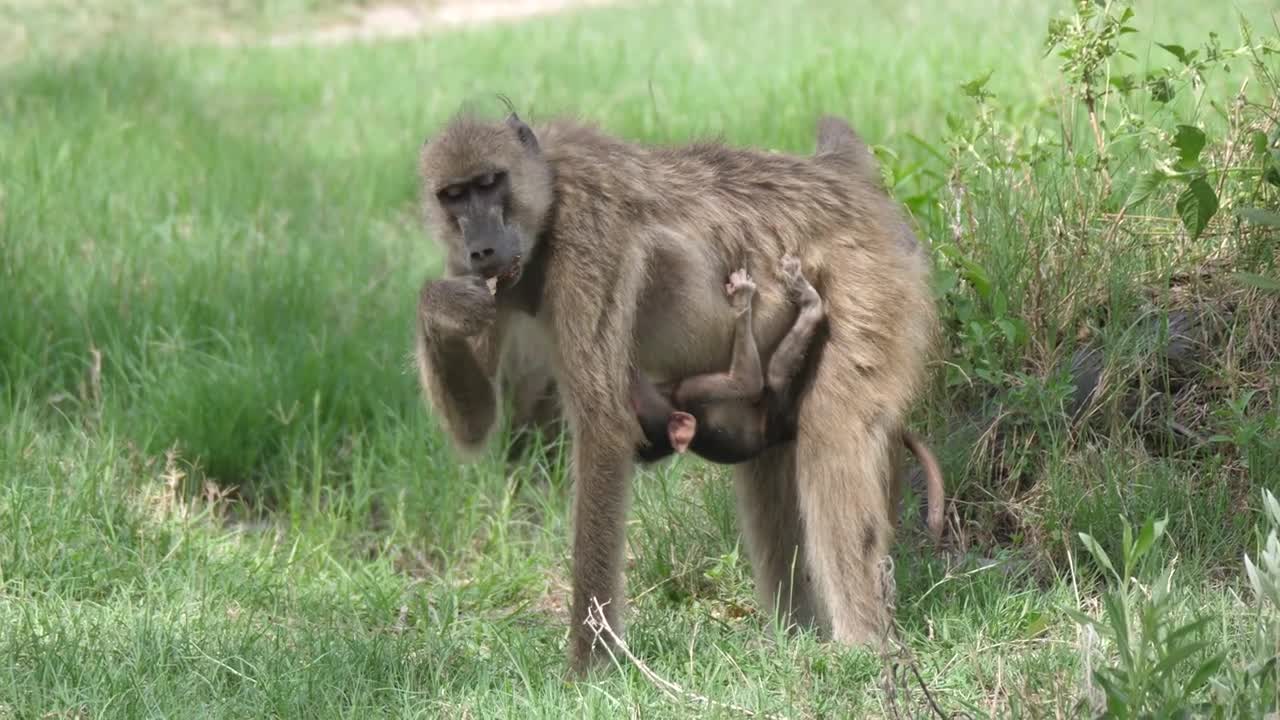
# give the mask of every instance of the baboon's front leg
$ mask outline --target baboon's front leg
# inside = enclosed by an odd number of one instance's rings
[[[415,346],[420,385],[446,431],[462,450],[472,452],[481,446],[496,423],[497,405],[494,383],[500,339],[504,324],[497,316],[492,299],[482,281],[468,277],[454,277],[426,282],[420,291],[415,339]]]
[[[731,274],[726,288],[736,313],[735,330],[730,368],[727,373],[713,373],[689,377],[680,382],[675,393],[675,402],[678,407],[687,407],[692,403],[700,403],[758,397],[763,389],[763,375],[752,322],[752,310],[751,305],[756,286],[744,269]]]
[[[629,398],[633,367],[631,351],[634,340],[634,315],[643,278],[639,271],[624,272],[610,283],[576,283],[570,270],[562,270],[559,284],[551,283],[548,312],[553,321],[561,380],[560,389],[571,427],[573,460],[571,481],[575,492],[572,553],[573,591],[570,637],[570,660],[574,674],[582,674],[597,660],[608,657],[600,643],[610,643],[608,635],[598,635],[586,622],[600,604],[603,619],[619,637],[623,635],[625,522],[630,496],[635,450],[643,437]],[[616,268],[644,268],[644,262],[609,264],[609,273]]]
[[[570,659],[572,671],[581,675],[606,654],[602,647],[612,642],[607,634],[598,635],[588,621],[589,616],[604,619],[617,636],[622,637],[625,602],[624,567],[625,530],[633,463],[634,442],[624,427],[596,417],[575,423],[573,478],[574,490],[572,562],[573,586],[570,637]],[[597,614],[597,603],[603,612]]]

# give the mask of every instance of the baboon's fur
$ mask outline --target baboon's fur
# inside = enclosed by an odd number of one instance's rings
[[[671,147],[641,147],[570,120],[547,123],[532,138],[519,125],[458,117],[425,146],[420,160],[427,214],[448,256],[446,279],[426,282],[420,297],[417,348],[421,385],[447,431],[461,449],[479,449],[495,423],[494,376],[502,341],[516,313],[533,315],[550,342],[558,387],[573,438],[574,521],[571,662],[580,672],[598,655],[584,621],[593,595],[603,604],[609,625],[622,632],[624,533],[635,447],[642,434],[627,397],[633,367],[662,383],[727,367],[732,343],[733,313],[721,296],[720,279],[741,266],[763,279],[752,322],[765,363],[792,322],[793,310],[781,291],[777,268],[784,253],[799,257],[828,308],[825,336],[809,354],[794,443],[780,445],[734,469],[740,516],[762,601],[803,624],[815,621],[840,643],[877,643],[888,619],[880,598],[877,563],[887,554],[893,530],[888,508],[896,507],[904,422],[924,378],[938,323],[928,284],[929,262],[899,209],[883,190],[871,155],[846,122],[824,117],[814,156],[772,153],[708,143]],[[449,182],[505,169],[511,190],[504,215],[507,231],[519,235],[522,261],[516,281],[491,296],[478,279],[469,278],[463,232],[433,195]]]
[[[551,360],[551,349],[546,336],[533,318],[523,315],[516,315],[503,348],[498,376],[501,397],[509,404],[511,440],[508,450],[508,462],[514,462],[524,457],[526,451],[536,437],[548,443],[560,436],[563,430],[563,412],[559,402]]]

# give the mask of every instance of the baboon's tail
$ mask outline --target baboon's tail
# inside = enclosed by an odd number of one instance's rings
[[[916,457],[923,469],[926,483],[927,511],[927,525],[935,542],[940,540],[943,532],[945,499],[942,473],[938,462],[925,443],[911,431],[903,430],[903,439],[907,447]]]
[[[875,157],[865,143],[844,119],[826,114],[819,119],[817,127],[817,143],[815,157],[823,161],[837,163],[877,184],[881,183],[879,165]]]

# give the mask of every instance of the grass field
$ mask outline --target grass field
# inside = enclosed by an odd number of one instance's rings
[[[527,118],[573,112],[633,140],[681,142],[700,135],[807,154],[819,112],[841,113],[878,147],[892,186],[934,253],[947,344],[915,421],[939,453],[955,503],[949,549],[932,548],[909,512],[895,548],[898,626],[923,682],[944,712],[1028,717],[1097,715],[1101,696],[1159,718],[1206,701],[1225,717],[1276,712],[1280,605],[1280,548],[1267,571],[1263,490],[1280,491],[1280,296],[1277,292],[1277,204],[1280,36],[1270,3],[1139,2],[1119,45],[1133,57],[1103,55],[1106,79],[1137,73],[1137,90],[1097,98],[1043,51],[1050,19],[1072,14],[1070,2],[929,3],[708,1],[597,9],[388,42],[288,48],[193,43],[190,23],[164,41],[151,14],[145,31],[54,33],[69,5],[0,0],[0,16],[29,41],[0,72],[0,717],[740,717],[744,710],[785,717],[929,716],[918,682],[906,672],[886,681],[884,656],[778,633],[756,606],[745,552],[738,542],[728,470],[685,459],[640,472],[631,516],[628,645],[637,658],[688,693],[671,697],[628,661],[586,683],[563,682],[569,533],[564,444],[554,444],[509,468],[499,443],[481,462],[460,464],[422,402],[408,361],[416,288],[441,265],[416,216],[415,153],[425,136],[458,108],[508,94]],[[1088,420],[1068,421],[1066,359],[1095,347],[1102,362],[1100,398]],[[226,4],[273,27],[322,22],[335,3]],[[1192,362],[1170,362],[1164,319],[1191,312],[1206,331]],[[95,0],[73,11],[84,27],[143,5]],[[1203,84],[1162,44],[1201,49]],[[1132,205],[1160,163],[1180,173]],[[1196,143],[1176,126],[1198,126],[1206,139],[1195,163],[1185,158]],[[1240,17],[1252,24],[1254,53],[1238,53]],[[1221,208],[1198,234],[1207,207],[1196,169]],[[1077,533],[1090,533],[1118,572],[1114,577]],[[1129,572],[1122,547],[1152,548]],[[1151,98],[1161,81],[1177,93],[1167,104]],[[1084,631],[1074,612],[1105,621]],[[1244,555],[1261,569],[1248,581]]]

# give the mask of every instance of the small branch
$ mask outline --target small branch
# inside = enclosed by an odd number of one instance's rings
[[[1103,176],[1105,195],[1109,195],[1111,190],[1111,179],[1106,166],[1107,158],[1104,139],[1097,114],[1095,98],[1091,89],[1086,86],[1086,93],[1084,99],[1092,131],[1094,135],[1099,161],[1099,167]]]
[[[881,658],[883,665],[882,688],[885,694],[890,717],[896,718],[901,717],[897,704],[897,690],[902,687],[909,708],[911,703],[910,680],[914,679],[921,689],[925,702],[933,716],[946,720],[970,717],[965,713],[948,714],[938,705],[923,678],[911,652],[899,639],[893,616],[896,605],[896,582],[894,578],[894,564],[891,557],[885,557],[880,564],[879,589],[882,603],[886,609],[886,618],[882,633]],[[903,670],[909,671],[910,677],[906,676]]]
[[[613,651],[614,646],[631,663],[635,666],[648,681],[673,700],[703,707],[716,707],[749,717],[762,717],[781,720],[780,716],[769,714],[760,714],[737,705],[721,702],[682,688],[678,685],[660,676],[632,653],[622,639],[613,631],[604,614],[603,605],[593,596],[587,616],[584,622],[594,634],[596,642],[600,640],[616,665],[618,661]]]

